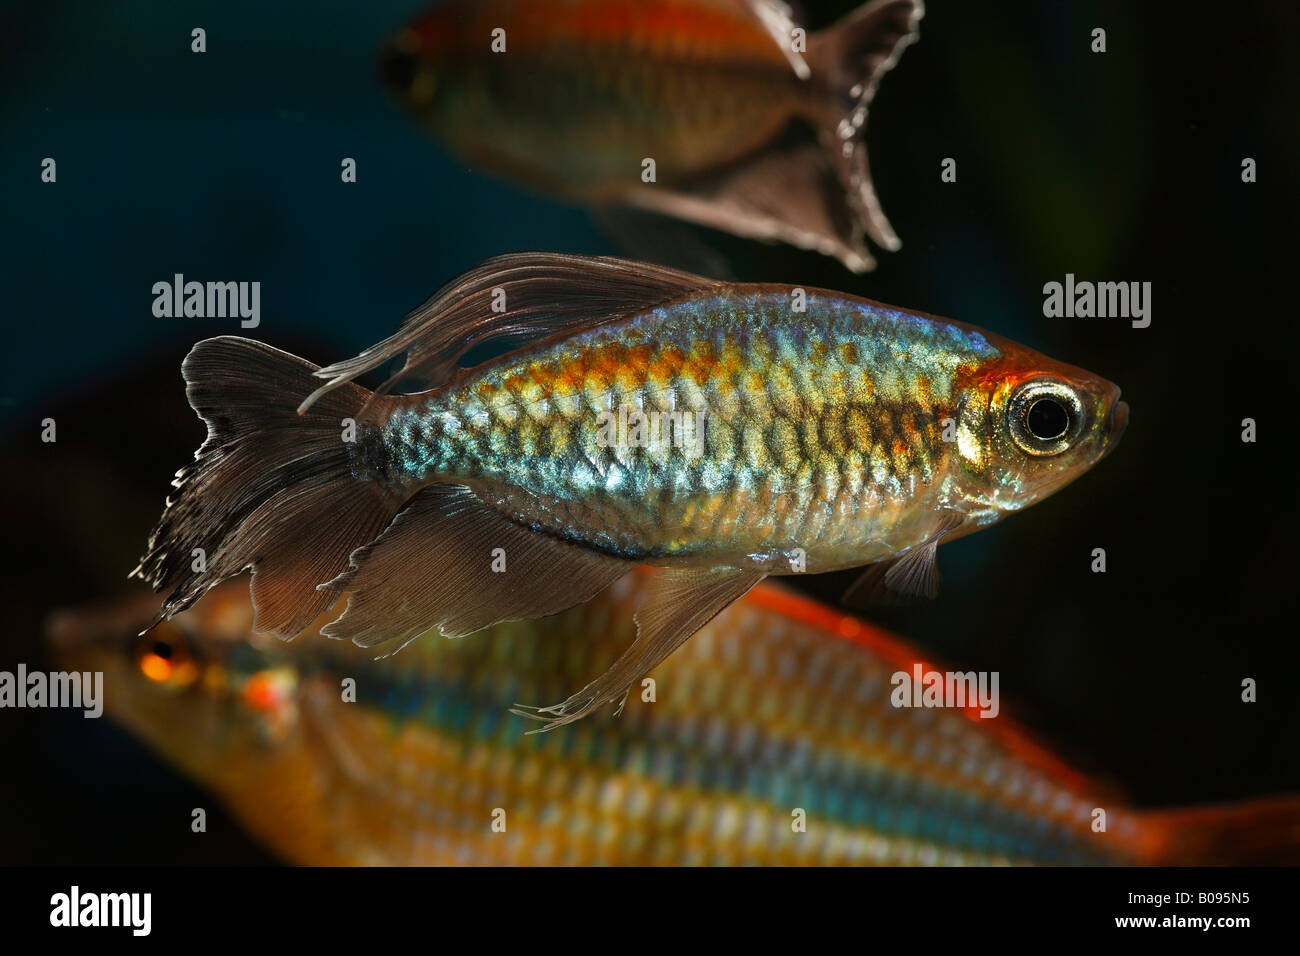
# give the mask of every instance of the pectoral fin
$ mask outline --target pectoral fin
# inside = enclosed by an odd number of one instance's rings
[[[689,568],[663,571],[654,579],[646,605],[636,613],[637,638],[606,672],[561,703],[546,707],[516,707],[510,712],[546,723],[530,733],[550,730],[578,720],[604,704],[623,701],[634,685],[713,618],[763,579],[764,572],[729,568],[721,569]]]

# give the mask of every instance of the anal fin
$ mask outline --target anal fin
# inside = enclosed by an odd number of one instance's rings
[[[529,732],[536,733],[572,723],[605,704],[625,701],[633,686],[729,605],[741,597],[765,577],[765,572],[730,568],[713,569],[686,568],[661,571],[652,584],[647,602],[636,614],[637,636],[634,642],[603,674],[561,703],[545,707],[516,707],[510,712],[542,722],[546,725]]]
[[[845,192],[823,147],[795,130],[762,153],[722,172],[674,188],[655,186],[633,191],[626,200],[636,206],[752,239],[782,242],[833,257],[858,274],[875,268],[875,261],[863,241],[862,227],[848,213]]]
[[[320,632],[328,637],[347,638],[363,648],[396,641],[395,651],[434,627],[447,637],[460,637],[501,621],[546,616],[584,602],[635,567],[635,563],[518,525],[485,503],[468,487],[449,483],[432,485],[415,496],[376,540],[351,554],[351,568],[319,589],[350,594],[345,612]]]

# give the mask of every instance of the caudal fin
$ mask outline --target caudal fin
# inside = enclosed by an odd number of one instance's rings
[[[827,143],[835,171],[857,220],[876,244],[892,252],[902,245],[879,206],[869,170],[864,136],[869,106],[882,77],[896,64],[904,49],[918,37],[918,23],[924,14],[923,0],[874,0],[809,39],[808,60],[814,75],[831,96],[822,121],[822,138]]]
[[[402,505],[402,498],[379,483],[354,476],[343,419],[355,418],[371,393],[348,382],[323,395],[305,414],[297,414],[298,404],[319,385],[313,364],[254,340],[227,336],[200,341],[190,352],[182,366],[189,402],[209,429],[194,463],[177,473],[175,489],[134,573],[159,591],[168,590],[159,620],[187,609],[213,586],[251,568],[256,630],[288,638],[296,635],[339,598],[336,593],[316,589],[348,568],[348,555],[379,535]]]
[[[884,249],[897,250],[901,244],[880,208],[868,169],[864,138],[868,108],[882,76],[896,63],[903,49],[915,39],[923,10],[921,0],[874,0],[835,25],[809,38],[806,57],[793,52],[789,40],[793,26],[787,6],[779,0],[749,0],[807,91],[796,122],[766,147],[732,164],[676,185],[633,191],[623,201],[642,209],[759,240],[784,242],[838,259],[846,268],[859,273],[873,269],[876,263],[864,239],[868,235]],[[809,137],[806,125],[814,128],[815,138]]]
[[[1216,865],[1300,865],[1300,796],[1282,796],[1233,804],[1147,812],[1142,815],[1142,830],[1149,835],[1145,856],[1150,864],[1175,866]]]

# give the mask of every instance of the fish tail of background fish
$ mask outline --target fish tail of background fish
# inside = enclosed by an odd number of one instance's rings
[[[885,250],[896,251],[902,244],[882,211],[869,170],[865,137],[869,107],[883,76],[897,63],[905,48],[917,39],[924,10],[921,0],[874,0],[808,39],[805,68],[809,73],[797,112],[817,133],[817,142],[782,138],[737,165],[701,179],[686,190],[639,190],[627,199],[656,212],[754,238],[783,241],[833,257],[857,274],[875,269],[876,262],[864,240],[864,233]],[[791,21],[773,33],[787,35]]]
[[[851,208],[874,242],[888,251],[897,251],[902,245],[879,205],[868,167],[865,134],[868,109],[881,79],[898,61],[905,48],[917,39],[919,22],[924,12],[921,0],[877,0],[854,11],[834,25],[809,37],[808,60],[814,76],[822,78],[816,87],[829,93],[829,101],[820,104],[823,141],[829,146],[830,157]]]
[[[1300,860],[1300,796],[1286,795],[1235,803],[1139,812],[1137,824],[1141,857],[1148,864],[1167,866],[1223,866],[1296,865]]]

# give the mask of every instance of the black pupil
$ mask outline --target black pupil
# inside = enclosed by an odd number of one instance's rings
[[[410,52],[389,47],[382,53],[380,67],[382,75],[392,89],[402,92],[408,91],[414,83],[419,66],[417,56]]]
[[[166,660],[170,659],[173,652],[171,646],[163,642],[159,641],[154,643],[152,647],[152,652],[157,656]]]
[[[1044,399],[1036,402],[1029,409],[1025,423],[1032,435],[1041,440],[1051,440],[1059,438],[1066,432],[1069,422],[1067,410],[1055,400]]]

